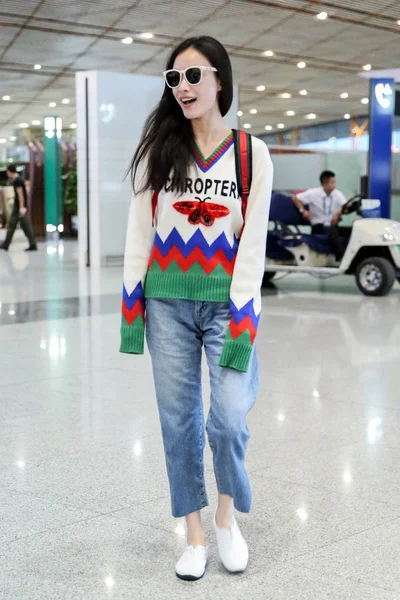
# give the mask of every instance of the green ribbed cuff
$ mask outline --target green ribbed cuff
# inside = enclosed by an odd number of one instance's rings
[[[119,350],[121,353],[136,354],[144,354],[144,335],[145,329],[143,320],[141,316],[138,316],[130,327],[122,316],[121,331],[121,341]]]
[[[219,362],[219,366],[233,369],[247,373],[253,349],[251,346],[233,341],[225,341],[222,354]]]

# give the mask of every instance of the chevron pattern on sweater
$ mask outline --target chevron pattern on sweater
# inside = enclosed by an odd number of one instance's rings
[[[139,283],[131,293],[132,294],[128,294],[124,284],[123,288],[122,309],[122,313],[128,325],[131,325],[140,314],[144,322],[145,316],[145,305],[143,289],[141,281]]]
[[[232,247],[228,241],[224,232],[215,240],[210,245],[199,228],[186,244],[175,227],[164,242],[157,233],[149,262],[149,269],[156,260],[163,272],[174,260],[185,274],[196,262],[200,265],[208,276],[218,265],[222,266],[228,275],[232,276],[238,248],[238,241],[235,237]]]
[[[175,247],[172,248],[165,258],[158,249],[159,248],[154,247],[149,262],[149,270],[151,267],[155,260],[164,272],[174,260],[178,265],[183,273],[186,273],[195,263],[199,264],[207,275],[213,272],[218,265],[222,266],[228,275],[232,276],[234,267],[235,259],[228,261],[223,251],[219,250],[215,253],[213,257],[209,259],[205,257],[201,249],[197,248],[192,251],[190,255],[186,258],[181,254],[180,250]]]
[[[212,258],[217,251],[222,250],[225,254],[228,261],[232,261],[236,256],[238,248],[238,240],[235,236],[232,247],[230,244],[224,232],[210,244],[207,241],[199,227],[193,235],[186,243],[183,239],[176,228],[174,227],[164,242],[156,232],[154,244],[165,258],[171,249],[175,246],[179,249],[183,257],[187,258],[194,249],[199,248],[207,259]]]
[[[231,299],[230,306],[232,318],[229,327],[232,337],[234,340],[241,335],[244,331],[249,330],[251,343],[253,345],[256,335],[260,317],[260,314],[256,316],[254,309],[254,300],[252,299],[239,310]]]

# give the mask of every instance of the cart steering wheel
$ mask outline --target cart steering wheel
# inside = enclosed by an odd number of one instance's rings
[[[343,204],[342,210],[342,214],[350,214],[356,212],[360,214],[362,202],[362,195],[358,194],[348,200],[344,206]]]

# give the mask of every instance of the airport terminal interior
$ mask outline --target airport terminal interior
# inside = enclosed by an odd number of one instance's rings
[[[392,0],[175,0],[97,1],[20,0],[0,2],[0,305],[0,600],[192,600],[400,600],[400,2]],[[165,457],[149,350],[140,355],[119,352],[124,250],[131,194],[130,178],[124,178],[145,121],[164,91],[163,73],[169,54],[183,39],[211,35],[227,48],[233,67],[233,104],[226,118],[227,127],[247,132],[268,144],[274,170],[256,346],[260,373],[260,390],[246,421],[251,435],[245,461],[253,496],[251,513],[234,512],[250,552],[246,570],[232,574],[221,563],[213,521],[218,495],[211,448],[205,444],[204,466],[209,505],[201,512],[209,554],[206,572],[197,582],[176,577],[175,566],[187,546],[185,517],[173,518]],[[315,234],[306,220],[300,200],[312,212],[310,189],[333,197],[319,177],[324,171],[346,198],[337,228],[343,253],[335,257],[330,234]],[[210,382],[205,355],[201,372],[205,417],[210,409]],[[7,243],[14,213],[19,222],[11,242]],[[26,222],[35,236],[26,240]]]

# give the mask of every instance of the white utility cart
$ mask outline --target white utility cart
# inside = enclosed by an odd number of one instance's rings
[[[323,277],[339,275],[355,275],[357,285],[362,293],[369,296],[383,296],[389,293],[396,279],[400,279],[400,223],[391,219],[375,218],[365,218],[374,202],[356,196],[349,200],[342,210],[345,215],[355,213],[356,217],[351,226],[340,229],[344,254],[340,264],[337,264],[327,235],[311,235],[305,226],[309,224],[302,217],[294,205],[290,196],[276,192],[271,199],[270,228],[268,233],[264,283],[268,282],[278,273],[302,272]]]

